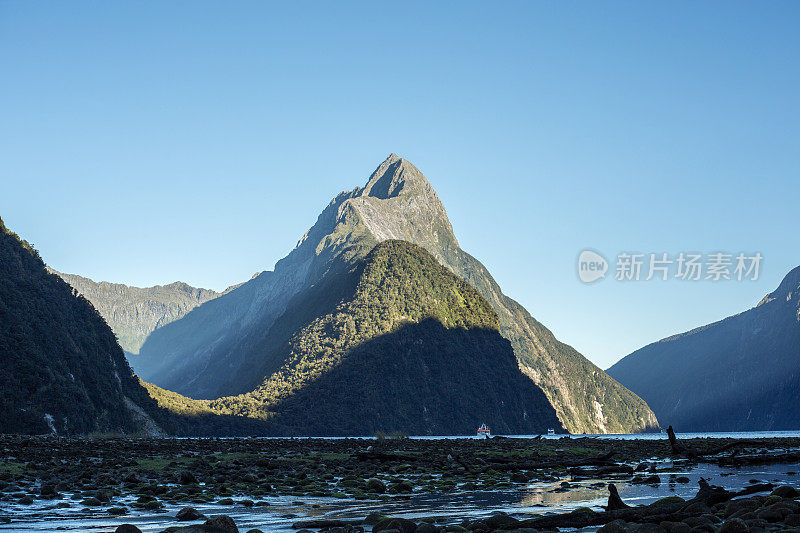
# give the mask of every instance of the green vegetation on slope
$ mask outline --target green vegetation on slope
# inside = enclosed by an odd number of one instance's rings
[[[98,431],[132,432],[155,429],[149,415],[156,415],[156,405],[135,379],[111,330],[87,300],[75,294],[72,288],[56,275],[48,273],[40,257],[30,245],[8,230],[0,219],[0,433],[50,433],[71,434]]]
[[[510,341],[522,369],[546,394],[565,428],[574,433],[635,432],[657,427],[657,420],[645,403],[569,346],[560,342],[519,304],[504,294],[485,267],[460,248],[445,210],[432,186],[414,165],[392,153],[372,174],[364,187],[337,194],[291,253],[277,263],[273,272],[265,272],[236,289],[193,310],[184,317],[153,332],[142,347],[140,357],[131,358],[140,375],[162,387],[196,398],[217,398],[251,392],[285,363],[289,338],[313,320],[331,312],[339,300],[341,270],[363,259],[378,242],[400,239],[421,246],[462,279],[468,282],[487,300],[499,317],[499,332]]]
[[[291,339],[287,363],[255,391],[245,396],[254,403],[249,409],[247,403],[238,405],[242,415],[258,416],[262,404],[271,405],[304,386],[338,364],[349,350],[375,337],[392,331],[403,324],[420,322],[425,319],[435,319],[448,328],[484,328],[497,329],[497,318],[488,303],[468,285],[448,272],[421,248],[399,241],[387,241],[373,249],[361,266],[360,278],[354,297],[338,306],[334,312],[316,319]],[[224,399],[213,403],[224,407]]]
[[[451,267],[455,273],[475,288],[491,305],[498,315],[500,333],[511,343],[522,371],[542,389],[555,409],[563,426],[571,433],[624,433],[657,429],[658,423],[655,416],[643,400],[620,384],[570,346],[557,340],[550,330],[533,318],[523,306],[504,294],[485,266],[455,244],[438,250],[443,263]]]
[[[151,389],[161,405],[185,414],[211,412],[270,420],[278,432],[304,434],[338,434],[369,433],[379,429],[423,433],[470,433],[480,422],[491,422],[501,432],[533,432],[561,426],[542,392],[518,370],[511,345],[498,334],[498,319],[491,307],[471,286],[440,265],[426,250],[403,241],[384,241],[347,272],[337,275],[338,284],[354,288],[333,310],[312,320],[281,346],[280,364],[253,392],[209,401],[184,399],[179,395]]]

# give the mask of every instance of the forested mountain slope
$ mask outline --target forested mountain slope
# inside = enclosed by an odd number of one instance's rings
[[[274,271],[265,272],[228,293],[195,308],[184,317],[151,333],[133,364],[142,376],[158,385],[201,400],[250,392],[247,388],[264,376],[251,373],[252,360],[263,360],[263,349],[288,334],[289,321],[297,328],[323,314],[316,308],[298,309],[296,297],[310,288],[324,284],[327,276],[350,267],[368,254],[377,243],[392,239],[408,241],[423,247],[445,266],[473,286],[490,303],[499,318],[499,331],[511,344],[521,368],[544,392],[564,425],[569,431],[593,433],[639,431],[658,426],[656,419],[646,404],[569,346],[560,342],[518,303],[504,295],[483,264],[460,249],[442,203],[426,178],[411,163],[392,154],[375,170],[364,187],[339,194],[320,215],[313,227],[303,236],[296,248],[276,265]],[[241,376],[252,375],[250,382]]]

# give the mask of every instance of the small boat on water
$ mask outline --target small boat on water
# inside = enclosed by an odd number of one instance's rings
[[[477,432],[477,436],[480,437],[489,438],[491,434],[489,427],[484,423],[478,428]]]
[[[551,428],[549,428],[547,434],[550,435],[555,435],[555,430]]]

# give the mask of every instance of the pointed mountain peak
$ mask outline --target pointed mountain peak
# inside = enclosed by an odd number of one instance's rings
[[[430,184],[424,176],[413,164],[392,152],[378,167],[372,174],[367,183],[361,191],[359,196],[370,196],[382,199],[387,199],[404,194],[427,193],[433,190]]]
[[[378,167],[371,175],[364,187],[356,189],[349,194],[345,204],[355,209],[362,221],[378,241],[393,239],[404,240],[423,246],[440,259],[436,250],[458,245],[446,212],[434,189],[422,173],[410,162],[392,153]]]

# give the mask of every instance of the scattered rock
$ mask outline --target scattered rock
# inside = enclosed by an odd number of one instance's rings
[[[366,491],[372,493],[379,493],[381,494],[386,492],[386,485],[380,480],[376,478],[371,478],[366,481]]]
[[[50,483],[46,483],[41,486],[39,493],[43,498],[50,498],[54,497],[58,494],[54,485]]]
[[[388,492],[393,494],[402,493],[409,493],[413,492],[413,486],[409,482],[405,481],[395,483],[391,484],[388,488]]]
[[[373,525],[377,524],[381,520],[387,518],[384,514],[373,512],[368,514],[364,520],[363,523],[367,525]]]
[[[759,511],[756,515],[758,519],[764,520],[764,521],[772,523],[780,521],[789,513],[778,509],[769,508]]]
[[[218,529],[227,533],[239,533],[239,530],[232,518],[226,515],[216,515],[211,517],[206,521],[204,525],[213,527]]]
[[[526,483],[529,481],[529,477],[525,474],[521,472],[516,472],[511,475],[510,480],[515,483]]]
[[[378,533],[382,531],[396,530],[402,533],[415,533],[417,527],[416,523],[411,520],[400,518],[385,518],[373,526],[372,533]]]
[[[177,521],[191,521],[198,520],[204,517],[204,515],[195,509],[191,507],[185,507],[177,512],[176,517]]]
[[[487,518],[483,519],[483,522],[488,526],[491,531],[501,529],[515,529],[519,522],[520,521],[504,513],[497,513]]]
[[[647,476],[641,475],[636,475],[631,481],[631,483],[636,484],[641,484],[656,485],[660,484],[661,480],[658,475],[651,475]]]
[[[800,491],[794,487],[787,485],[776,487],[770,495],[777,496],[784,498],[795,498],[800,497]]]
[[[180,483],[183,485],[196,484],[198,481],[194,474],[189,471],[185,470],[180,472]]]
[[[121,524],[116,528],[114,533],[143,533],[137,526],[130,524]]]
[[[418,523],[415,533],[439,533],[439,528],[431,523],[425,522],[421,522],[419,525]]]
[[[747,533],[750,531],[748,526],[742,519],[734,518],[723,523],[719,530],[719,533]]]
[[[628,523],[622,520],[615,520],[604,525],[597,530],[597,533],[627,533],[632,530],[632,529]]]

